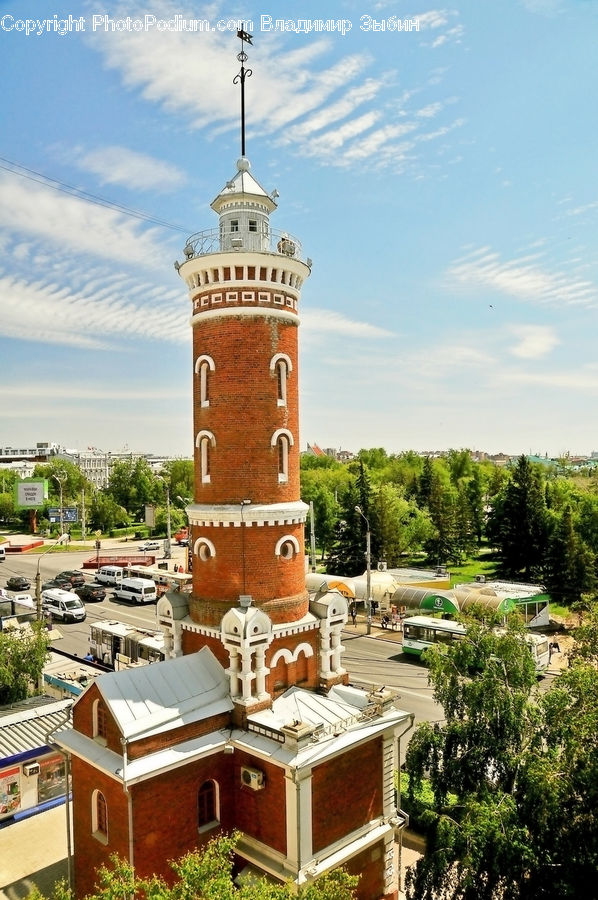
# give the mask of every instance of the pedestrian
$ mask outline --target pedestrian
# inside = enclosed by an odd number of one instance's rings
[[[386,614],[382,617],[381,622],[381,626],[383,629],[387,629],[390,620],[387,614]]]
[[[356,626],[356,609],[355,604],[351,604],[350,610],[350,614],[352,619],[352,624]]]

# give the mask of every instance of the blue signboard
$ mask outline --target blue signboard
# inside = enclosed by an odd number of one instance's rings
[[[78,523],[78,511],[77,507],[64,507],[62,511],[62,519],[63,523]],[[51,523],[57,523],[61,522],[60,507],[50,507],[48,510],[48,518]]]

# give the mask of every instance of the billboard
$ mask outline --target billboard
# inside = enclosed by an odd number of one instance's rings
[[[77,507],[63,507],[62,512],[62,523],[78,523],[78,511]],[[48,518],[51,523],[56,523],[61,522],[60,507],[50,507],[48,510]]]
[[[155,527],[155,505],[145,505],[145,524],[151,528]]]
[[[39,508],[43,505],[48,496],[48,479],[36,478],[17,480],[14,485],[14,503],[16,509],[23,508]]]

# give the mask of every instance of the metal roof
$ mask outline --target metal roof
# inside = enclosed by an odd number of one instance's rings
[[[223,668],[209,649],[205,647],[196,653],[155,664],[106,674],[97,679],[97,686],[124,736],[131,739],[154,734],[231,710],[233,705],[228,692],[228,679]]]
[[[52,732],[71,728],[72,724],[69,712],[73,703],[72,699],[57,700],[46,697],[34,697],[27,701],[0,709],[0,764],[6,764],[18,757],[43,750],[48,747],[48,735]]]

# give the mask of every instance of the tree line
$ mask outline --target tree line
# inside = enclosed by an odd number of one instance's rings
[[[381,448],[362,451],[347,465],[326,457],[303,456],[301,471],[302,499],[313,504],[317,545],[328,572],[350,576],[365,572],[366,533],[369,527],[373,567],[380,561],[392,569],[415,559],[426,565],[456,565],[485,549],[496,563],[497,574],[510,580],[541,581],[557,603],[574,604],[595,590],[598,558],[598,480],[595,475],[577,476],[554,471],[522,455],[508,467],[498,467],[490,462],[474,462],[468,450],[452,450],[440,458],[422,457],[411,451],[391,456]]]

